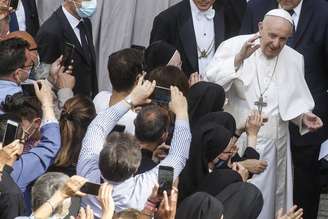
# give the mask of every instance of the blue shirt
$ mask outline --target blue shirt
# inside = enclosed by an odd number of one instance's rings
[[[13,171],[11,175],[14,180],[24,194],[24,198],[26,206],[30,211],[30,190],[29,185],[40,176],[44,174],[48,168],[53,162],[56,155],[60,148],[61,142],[60,130],[58,122],[51,122],[47,123],[41,127],[41,138],[39,144],[28,152],[24,154],[15,162],[13,167]]]
[[[22,92],[22,90],[21,86],[17,85],[17,83],[12,81],[6,80],[0,80],[0,103],[5,101],[6,96],[8,95],[12,95],[19,92]],[[1,112],[2,114],[2,111]]]

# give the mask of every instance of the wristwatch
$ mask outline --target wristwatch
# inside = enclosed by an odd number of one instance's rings
[[[132,110],[134,107],[134,106],[132,102],[132,100],[130,96],[128,96],[124,98],[124,100],[131,108]]]

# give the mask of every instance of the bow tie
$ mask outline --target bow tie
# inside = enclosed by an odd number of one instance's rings
[[[210,9],[209,9],[206,11],[205,12],[199,11],[197,15],[198,21],[201,17],[205,16],[208,20],[212,20],[214,18],[215,14],[215,10],[212,8]]]

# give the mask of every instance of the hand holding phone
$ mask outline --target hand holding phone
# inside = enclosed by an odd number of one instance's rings
[[[171,100],[171,94],[170,89],[165,87],[159,86],[155,86],[155,87],[154,91],[150,97],[151,100],[157,103],[162,104],[168,104]]]
[[[67,70],[72,63],[75,47],[76,46],[70,43],[66,42],[64,43],[63,52],[63,56],[62,60],[61,65],[65,67],[65,71]]]
[[[164,191],[166,191],[169,195],[172,188],[173,181],[174,171],[173,167],[169,166],[159,166],[158,181],[159,186],[158,193],[160,195],[162,195]]]
[[[5,133],[3,139],[3,145],[4,147],[8,145],[13,142],[13,141],[17,139],[18,130],[19,128],[19,124],[17,122],[10,120],[8,120],[6,126]]]
[[[90,183],[92,182],[87,182],[81,187],[80,191],[84,193],[96,196],[98,196],[99,190],[101,185],[100,184]]]
[[[24,96],[31,97],[36,97],[36,93],[35,91],[34,84],[30,83],[25,83],[27,84],[21,84],[22,91],[24,95]],[[38,82],[38,86],[40,90],[42,86],[42,84]]]

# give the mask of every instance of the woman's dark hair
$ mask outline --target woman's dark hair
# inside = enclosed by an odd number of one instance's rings
[[[180,69],[174,66],[163,66],[157,68],[146,74],[145,79],[151,81],[155,80],[156,81],[156,85],[169,88],[170,86],[174,86],[178,87],[180,91],[185,95],[183,96],[187,96],[187,95],[189,88],[188,78],[186,76]]]
[[[31,122],[36,118],[40,118],[42,117],[42,113],[41,104],[36,97],[24,96],[22,92],[21,92],[11,95],[7,95],[4,102],[1,103],[2,107],[2,110],[6,113],[10,113],[15,115],[22,120],[23,119],[25,119]]]
[[[81,96],[76,96],[66,101],[63,108],[60,119],[61,143],[62,146],[55,160],[54,164],[55,166],[66,167],[76,163],[80,152],[81,148],[82,141],[89,125],[96,115],[95,107],[92,101],[85,97]]]

